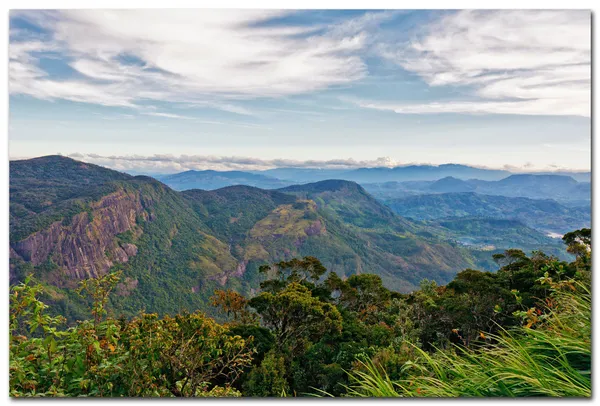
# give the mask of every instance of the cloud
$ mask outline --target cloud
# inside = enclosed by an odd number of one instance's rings
[[[366,31],[391,14],[377,12],[326,26],[282,26],[275,23],[277,18],[286,16],[293,11],[140,9],[127,10],[12,11],[11,17],[25,20],[41,29],[46,35],[32,34],[28,37],[20,30],[13,30],[10,45],[9,80],[11,94],[23,94],[46,100],[60,99],[111,106],[139,108],[144,102],[179,102],[214,108],[247,116],[254,114],[233,101],[261,97],[278,97],[308,93],[361,79],[368,73],[360,54],[368,39]],[[58,77],[43,69],[41,61],[51,54],[68,65],[72,72],[68,80]]]
[[[424,27],[410,43],[399,46],[395,44],[380,44],[379,49],[380,55],[419,76],[430,86],[452,86],[464,89],[470,100],[453,100],[435,103],[399,104],[365,102],[366,107],[390,110],[403,114],[416,114],[444,112],[459,113],[483,113],[545,115],[572,115],[589,117],[591,108],[591,15],[589,11],[551,11],[501,10],[497,11],[462,11],[445,16],[438,21]]]
[[[134,155],[117,155],[105,156],[92,153],[86,154],[74,153],[67,156],[76,159],[109,167],[115,169],[124,171],[169,172],[178,172],[192,169],[197,170],[211,169],[216,170],[262,170],[280,167],[312,168],[348,169],[367,167],[398,167],[400,163],[388,157],[383,157],[372,160],[356,160],[351,158],[345,159],[317,160],[271,159],[263,159],[250,157],[230,156],[232,157],[222,156],[183,155],[178,156],[170,155],[154,155],[150,156]]]
[[[310,168],[348,170],[362,168],[391,168],[415,165],[437,165],[430,162],[401,162],[389,157],[381,157],[369,160],[357,160],[352,158],[342,159],[320,160],[268,159],[239,156],[188,155],[157,154],[148,156],[140,155],[103,155],[92,153],[81,153],[77,152],[66,155],[71,158],[111,168],[116,170],[135,173],[175,173],[190,170],[216,170],[220,171],[237,170],[249,171],[291,167],[296,168]],[[483,165],[467,164],[472,167],[483,169],[504,169],[515,173],[528,172],[537,172],[541,170],[559,170],[570,171],[567,167],[552,165],[542,167],[534,166],[530,161],[522,165],[506,165],[498,167]],[[15,157],[10,159],[28,159],[29,157]]]
[[[563,101],[551,100],[539,100],[492,102],[483,101],[475,102],[437,102],[417,104],[398,104],[373,101],[355,100],[354,103],[361,107],[366,108],[387,111],[392,111],[399,114],[422,114],[445,113],[488,114],[510,114],[533,115],[580,115],[579,106],[573,105],[563,105]]]
[[[195,118],[193,117],[180,115],[178,114],[167,113],[155,112],[144,112],[146,113],[142,113],[142,114],[159,117],[167,118],[180,119],[192,120]]]

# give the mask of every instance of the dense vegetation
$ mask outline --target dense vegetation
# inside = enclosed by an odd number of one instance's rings
[[[45,228],[53,222],[67,218],[87,209],[89,202],[93,201],[114,190],[114,186],[111,182],[132,179],[129,175],[91,164],[76,161],[57,156],[48,156],[27,160],[10,162],[10,241],[17,241],[34,232]]]
[[[247,297],[231,290],[216,290],[210,302],[226,321],[222,325],[200,312],[161,317],[143,312],[131,318],[115,318],[109,305],[110,292],[118,286],[119,272],[82,282],[79,293],[90,301],[92,318],[65,329],[63,317],[52,317],[39,299],[43,288],[29,278],[11,289],[10,387],[12,396],[293,396],[316,395],[349,396],[591,396],[591,331],[590,327],[591,233],[588,228],[566,234],[563,239],[575,259],[571,264],[536,251],[530,256],[515,248],[493,256],[499,268],[495,273],[466,269],[445,287],[424,279],[420,289],[405,295],[388,290],[376,274],[359,274],[344,279],[326,269],[316,257],[286,260],[258,269],[263,277],[260,292]]]

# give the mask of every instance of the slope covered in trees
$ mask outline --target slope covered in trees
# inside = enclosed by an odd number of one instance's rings
[[[121,272],[83,281],[78,292],[89,300],[92,317],[65,330],[62,317],[50,317],[40,299],[44,288],[28,279],[11,289],[10,382],[11,396],[315,396],[591,396],[591,297],[591,233],[588,228],[566,234],[562,239],[576,259],[571,264],[536,251],[531,257],[516,249],[493,256],[499,268],[495,273],[466,269],[445,287],[424,279],[419,290],[404,295],[385,288],[380,277],[369,273],[343,279],[326,269],[317,258],[308,257],[262,266],[260,291],[248,297],[230,290],[216,290],[210,302],[227,322],[220,324],[200,312],[161,317],[141,312],[132,318],[114,318],[108,296],[118,285]]]
[[[16,284],[32,271],[48,289],[53,310],[66,316],[70,322],[86,317],[85,304],[72,292],[79,280],[103,275],[110,271],[123,270],[123,277],[111,299],[111,307],[130,317],[140,309],[165,314],[198,309],[210,310],[207,302],[214,289],[220,287],[246,293],[257,289],[260,279],[259,268],[262,264],[306,256],[317,256],[330,269],[345,277],[360,273],[374,273],[381,276],[385,286],[403,291],[414,290],[425,276],[443,283],[449,281],[461,269],[489,263],[487,252],[468,249],[424,230],[422,225],[396,215],[374,199],[357,184],[345,181],[328,181],[271,191],[242,186],[235,186],[212,191],[193,190],[177,192],[149,177],[128,175],[58,156],[11,162],[11,205],[10,209],[11,283]]]

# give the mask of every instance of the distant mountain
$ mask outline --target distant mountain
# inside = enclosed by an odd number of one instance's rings
[[[325,180],[330,179],[346,179],[344,175],[348,170],[308,168],[276,168],[262,171],[254,171],[254,173],[267,175],[267,176],[294,183],[305,183]]]
[[[229,186],[240,185],[244,185],[257,187],[265,189],[274,189],[283,187],[288,185],[293,182],[279,180],[272,177],[248,172],[238,171],[221,171],[207,170],[199,171],[191,170],[184,172],[158,177],[159,180],[175,190],[179,191],[193,189],[213,190]]]
[[[472,180],[470,182],[478,193],[514,197],[527,197],[535,199],[552,199],[558,201],[583,201],[591,199],[591,189],[589,183],[579,183],[570,176],[552,175],[535,175],[527,174],[525,175],[512,175],[506,178],[496,182],[487,182]]]
[[[329,180],[303,185],[295,185],[279,190],[286,193],[292,193],[300,198],[315,202],[319,213],[323,216],[328,231],[336,234],[347,248],[334,250],[335,254],[329,261],[339,262],[346,254],[348,259],[345,265],[335,271],[348,276],[347,269],[351,269],[355,272],[366,272],[367,268],[380,275],[386,284],[395,284],[401,290],[405,290],[409,285],[397,285],[395,281],[402,279],[406,283],[415,285],[425,273],[434,279],[444,279],[447,272],[454,268],[472,260],[471,254],[460,254],[461,249],[447,244],[436,236],[426,233],[419,235],[423,228],[420,224],[412,222],[396,215],[372,197],[360,186],[353,182],[338,180]],[[330,254],[321,251],[323,246],[315,246],[315,256],[329,258]],[[413,269],[421,269],[420,276],[416,277]]]
[[[562,234],[572,230],[591,226],[590,208],[572,208],[566,207],[552,200],[543,200],[518,197],[510,197],[487,195],[470,192],[468,193],[456,193],[426,194],[390,200],[385,203],[395,212],[402,216],[419,220],[428,220],[463,217],[480,217],[500,219],[515,219],[530,227],[545,233],[557,233]]]
[[[428,185],[428,189],[432,191],[440,193],[455,192],[468,192],[472,191],[477,187],[467,182],[450,176],[436,181]]]
[[[339,179],[353,181],[361,184],[366,183],[377,183],[393,181],[432,181],[448,177],[454,177],[460,179],[470,179],[499,180],[512,174],[508,171],[476,168],[464,165],[452,164],[444,164],[439,166],[429,165],[415,165],[390,168],[385,167],[350,169],[352,170],[298,168],[278,168],[254,173],[260,173],[280,179],[301,183],[332,179]]]
[[[292,184],[301,184],[333,179],[338,179],[356,182],[370,189],[367,185],[373,184],[414,182],[414,186],[407,183],[401,187],[411,195],[410,190],[421,190],[420,185],[427,189],[430,185],[425,182],[442,181],[439,185],[433,185],[430,191],[441,192],[464,192],[474,190],[478,185],[467,185],[458,181],[472,182],[481,181],[499,181],[512,175],[510,171],[476,168],[465,165],[451,164],[437,165],[415,165],[390,168],[385,167],[349,169],[289,168],[277,168],[261,171],[188,171],[176,174],[164,175],[150,175],[177,190],[201,189],[212,190],[227,186],[240,185],[253,186],[266,189],[273,189],[283,187]],[[546,173],[518,174],[513,176],[522,177],[547,175],[561,177],[570,176],[580,182],[589,182],[591,173],[587,172],[548,172]],[[453,188],[450,182],[454,182],[457,186]]]
[[[451,177],[444,178],[437,181],[420,181],[392,182],[365,184],[365,188],[378,199],[385,200],[398,199],[421,194],[466,192],[471,191],[481,194],[511,197],[526,197],[532,199],[552,199],[569,206],[589,207],[591,198],[591,184],[584,182],[577,182],[573,177],[558,175],[542,175],[522,174],[520,175],[512,175],[497,181],[488,181],[476,179],[462,180]]]
[[[460,179],[469,179],[498,180],[507,177],[511,173],[507,171],[476,168],[464,165],[452,164],[438,165],[440,166],[424,165],[415,165],[402,167],[388,168],[363,168],[354,170],[346,173],[344,179],[352,180],[361,183],[369,183],[393,181],[432,181],[447,177],[452,177]]]
[[[528,173],[535,175],[551,175],[568,176],[574,179],[579,182],[591,182],[591,172],[581,171],[557,171],[551,172],[542,172]]]

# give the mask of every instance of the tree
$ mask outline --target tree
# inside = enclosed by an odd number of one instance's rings
[[[247,381],[243,385],[245,394],[249,396],[264,397],[281,397],[286,395],[289,391],[289,387],[286,378],[286,371],[284,357],[273,351],[269,351],[259,366],[253,368],[249,374]]]
[[[341,331],[341,317],[337,308],[329,303],[325,303],[312,296],[311,291],[306,287],[297,282],[292,282],[279,292],[263,292],[249,301],[249,305],[256,310],[261,317],[263,324],[273,332],[278,350],[295,354],[306,346],[308,342],[317,340],[322,334]]]
[[[587,272],[591,271],[591,229],[587,228],[583,228],[566,234],[563,237],[563,241],[567,246],[567,251],[570,253],[575,255],[577,259],[575,264],[581,271]]]
[[[261,290],[275,292],[282,289],[288,284],[294,282],[305,284],[309,284],[313,286],[327,270],[317,258],[309,256],[299,259],[295,258],[288,261],[282,261],[273,265],[263,265],[258,269],[262,273],[273,277],[261,283]]]
[[[214,294],[211,298],[211,305],[218,308],[229,318],[233,317],[233,324],[251,324],[256,321],[254,316],[248,309],[248,300],[240,294],[231,290],[215,290]]]
[[[107,299],[106,293],[118,282],[118,275],[110,274],[82,284],[84,290],[94,286],[97,290],[90,292],[94,299],[94,319],[84,321],[68,329],[59,328],[64,321],[63,317],[52,317],[46,314],[47,306],[37,298],[45,290],[40,284],[32,285],[29,278],[11,289],[10,338],[10,396],[101,396],[105,397],[126,396],[240,396],[231,386],[252,362],[252,352],[249,341],[230,332],[228,327],[220,325],[200,312],[160,318],[155,314],[142,314],[131,320],[101,319]]]

